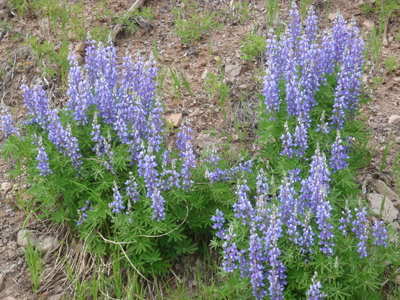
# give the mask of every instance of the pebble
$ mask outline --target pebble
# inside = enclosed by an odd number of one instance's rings
[[[391,201],[384,196],[380,194],[375,193],[371,193],[367,195],[367,196],[372,212],[377,215],[380,215],[385,222],[392,223],[396,218],[397,220],[398,213],[397,209],[396,209]]]
[[[400,123],[400,115],[391,115],[389,118],[388,123],[391,125],[396,125]]]

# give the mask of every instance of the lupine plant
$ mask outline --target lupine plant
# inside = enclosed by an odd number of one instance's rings
[[[261,118],[258,130],[261,152],[254,160],[253,171],[243,172],[239,177],[236,189],[236,201],[228,211],[218,210],[212,219],[216,238],[212,244],[222,248],[222,268],[225,273],[240,277],[247,282],[254,298],[259,299],[345,299],[377,298],[385,269],[384,260],[397,264],[398,255],[394,253],[394,245],[389,243],[387,229],[382,221],[371,222],[366,206],[359,204],[354,172],[359,166],[358,155],[366,153],[358,139],[365,133],[355,118],[361,97],[361,81],[363,62],[363,41],[355,24],[346,22],[339,14],[330,30],[320,33],[318,29],[318,19],[311,6],[303,23],[294,2],[290,11],[290,20],[286,31],[278,37],[272,33],[267,40],[266,61]],[[207,177],[213,182],[215,173],[210,172]],[[255,181],[253,173],[258,173]],[[266,160],[268,168],[264,171]]]
[[[114,46],[91,42],[87,42],[85,62],[81,67],[72,53],[69,58],[70,66],[66,105],[63,109],[53,108],[44,88],[40,86],[23,86],[22,90],[28,117],[18,129],[8,113],[1,116],[1,128],[8,140],[3,149],[3,153],[16,161],[16,169],[27,176],[30,187],[27,192],[34,196],[36,208],[42,217],[71,224],[84,238],[94,253],[105,254],[115,250],[120,245],[135,268],[143,274],[153,274],[167,271],[174,259],[181,255],[193,252],[196,248],[195,240],[201,240],[199,236],[206,236],[212,213],[216,207],[216,197],[209,196],[208,186],[194,187],[193,182],[197,158],[192,144],[192,131],[185,125],[176,135],[176,145],[168,148],[163,118],[163,108],[157,94],[156,78],[157,69],[153,61],[138,60],[134,61],[129,57],[118,59]]]

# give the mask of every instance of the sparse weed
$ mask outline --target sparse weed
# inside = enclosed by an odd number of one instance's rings
[[[196,3],[192,0],[183,1],[185,4],[185,8],[177,8],[173,10],[174,16],[174,23],[175,31],[178,36],[183,44],[192,44],[202,38],[208,33],[215,29],[218,25],[215,14],[211,12],[199,11]]]
[[[116,23],[119,24],[123,25],[123,26],[128,33],[134,33],[138,30],[137,19],[140,18],[150,20],[154,19],[154,15],[150,7],[144,7],[141,9],[137,9],[132,12],[128,14],[124,14],[116,19]]]
[[[264,54],[266,46],[266,41],[265,37],[252,33],[248,33],[250,34],[246,35],[242,43],[241,50],[242,54],[242,58],[245,60],[253,60],[259,58]]]
[[[276,23],[277,18],[278,20],[279,12],[279,0],[265,0],[266,14],[267,25],[271,26]]]
[[[396,71],[399,67],[399,62],[396,56],[389,56],[384,60],[384,64],[385,68],[388,72],[392,72]]]
[[[173,68],[170,68],[170,73],[173,85],[173,90],[174,88],[175,96],[180,99],[183,95],[184,90],[185,91],[190,94],[192,94],[192,90],[190,84],[190,83],[184,75],[183,73]]]
[[[29,244],[25,249],[25,259],[31,279],[32,283],[32,287],[34,292],[37,292],[40,286],[43,270],[43,264],[40,252],[32,245]]]
[[[211,72],[207,72],[206,76],[204,84],[205,84],[205,88],[210,98],[218,101],[219,104],[223,106],[228,98],[229,98],[230,93],[230,89],[228,85],[223,81],[223,77],[222,75],[218,75]]]

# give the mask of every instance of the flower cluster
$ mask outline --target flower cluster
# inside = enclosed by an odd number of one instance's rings
[[[301,119],[301,123],[308,129],[311,119],[310,112],[317,103],[315,94],[320,86],[326,82],[326,76],[338,68],[339,72],[331,121],[332,126],[342,129],[346,115],[353,112],[357,107],[361,86],[361,77],[363,62],[363,55],[364,43],[355,24],[347,24],[343,17],[338,15],[331,30],[326,32],[319,38],[318,33],[318,19],[312,6],[309,10],[303,27],[298,9],[293,1],[289,15],[291,19],[285,33],[279,39],[274,35],[269,35],[266,53],[266,73],[263,92],[267,111],[272,114],[280,111],[282,102],[280,96],[284,91],[286,105],[288,114]],[[282,79],[286,84],[281,86]]]
[[[367,248],[367,243],[371,236],[373,239],[373,244],[379,246],[387,246],[388,242],[388,237],[387,230],[383,222],[384,221],[375,221],[371,227],[370,223],[367,217],[367,211],[365,207],[361,208],[356,208],[353,210],[347,209],[342,212],[342,216],[339,220],[340,224],[339,228],[345,236],[346,235],[353,233],[357,240],[357,250],[361,258],[362,257],[368,257]]]
[[[234,179],[239,175],[242,173],[246,172],[247,173],[251,172],[253,164],[253,160],[246,160],[248,161],[240,162],[238,165],[228,169],[215,168],[213,171],[207,170],[205,176],[212,182],[225,181],[229,181]]]
[[[6,112],[0,115],[0,130],[3,131],[4,135],[6,138],[11,135],[19,135],[19,131],[17,127],[15,127],[13,117],[12,119],[12,115]]]
[[[22,86],[24,98],[30,119],[29,123],[42,129],[42,138],[50,141],[61,154],[68,158],[79,174],[84,174],[86,167],[85,163],[88,159],[100,162],[117,180],[113,188],[113,198],[109,203],[109,207],[114,214],[132,211],[132,205],[138,201],[143,190],[153,210],[153,219],[158,220],[165,219],[165,201],[163,192],[172,188],[189,189],[192,183],[191,171],[196,165],[196,157],[192,144],[191,129],[185,126],[177,136],[178,159],[170,160],[165,145],[163,130],[164,122],[162,116],[163,112],[161,104],[156,94],[156,80],[157,70],[153,60],[145,61],[140,59],[134,63],[130,57],[123,58],[121,63],[118,62],[115,46],[89,41],[86,46],[85,64],[79,65],[76,57],[72,53],[69,58],[70,66],[67,94],[68,98],[65,110],[58,110],[50,107],[50,103],[45,90],[39,86],[32,87]],[[123,174],[117,174],[122,169],[115,166],[115,159],[114,147],[122,145],[127,153],[130,174],[129,179]],[[48,163],[51,152],[46,153],[41,145],[37,155],[39,174],[46,175],[51,173]],[[2,116],[2,127],[7,135],[16,132],[11,126],[11,120],[6,116]],[[139,189],[137,182],[141,182],[136,176],[142,177],[144,181],[144,189]],[[86,137],[81,140],[82,132],[90,132],[89,141]],[[119,189],[116,185],[123,186],[125,183],[125,188]],[[91,151],[87,151],[88,141]],[[117,178],[125,178],[123,183]]]

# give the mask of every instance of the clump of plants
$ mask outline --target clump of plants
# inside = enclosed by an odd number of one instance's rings
[[[163,117],[163,108],[156,91],[156,81],[157,69],[152,61],[139,60],[134,62],[127,56],[119,64],[117,60],[116,49],[112,46],[89,42],[87,46],[85,64],[80,67],[72,54],[69,59],[70,67],[67,93],[68,100],[64,109],[53,108],[42,86],[22,86],[28,119],[21,128],[17,128],[9,114],[2,114],[2,128],[8,139],[2,150],[5,156],[15,161],[15,174],[25,174],[30,187],[27,192],[33,196],[34,202],[29,204],[43,217],[58,222],[68,223],[79,232],[94,253],[104,255],[121,250],[128,263],[141,274],[157,274],[166,272],[177,257],[194,252],[198,242],[209,236],[207,229],[218,197],[211,197],[207,186],[193,187],[193,178],[202,176],[200,172],[195,173],[196,159],[192,144],[191,128],[183,126],[177,134],[175,146],[167,147],[166,133]]]
[[[290,11],[291,20],[285,33],[279,38],[272,34],[267,41],[267,67],[264,82],[263,99],[259,132],[260,153],[255,160],[258,171],[244,174],[235,187],[236,200],[229,211],[217,210],[212,219],[216,238],[212,245],[222,247],[222,268],[225,273],[246,283],[255,299],[310,299],[379,298],[385,274],[391,267],[399,265],[399,256],[396,252],[396,245],[388,243],[388,230],[383,222],[369,216],[366,206],[360,201],[358,188],[354,179],[356,170],[368,156],[361,143],[365,134],[361,125],[355,118],[361,97],[361,84],[364,44],[357,27],[338,16],[330,30],[322,34],[318,32],[317,17],[311,7],[303,25],[298,9],[293,5]]]

